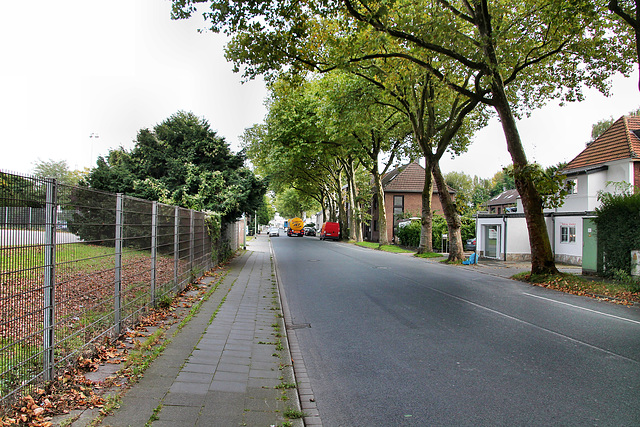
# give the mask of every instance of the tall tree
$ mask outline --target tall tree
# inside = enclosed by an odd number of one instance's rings
[[[409,130],[402,115],[381,100],[379,91],[365,80],[353,73],[345,72],[325,74],[319,83],[320,91],[319,95],[322,99],[321,112],[327,131],[332,133],[359,162],[370,174],[377,206],[384,207],[384,192],[381,179],[396,162],[408,156],[407,149],[409,145],[406,137]],[[372,218],[377,224],[379,232],[379,243],[388,245],[386,210],[379,207],[377,218]]]
[[[206,15],[215,30],[224,30],[235,35],[228,52],[238,68],[244,67],[245,75],[278,73],[284,63],[299,68],[333,69],[350,63],[380,57],[403,57],[423,67],[449,87],[477,102],[482,102],[495,110],[501,122],[514,167],[516,185],[523,201],[532,257],[532,272],[537,273],[557,272],[542,212],[542,199],[533,182],[534,171],[528,161],[515,119],[524,110],[534,108],[557,96],[569,101],[581,99],[583,86],[595,87],[606,93],[608,88],[606,79],[616,71],[629,72],[633,53],[628,35],[619,21],[610,19],[605,6],[586,0],[523,0],[516,3],[502,0],[402,0],[391,2],[375,2],[356,0],[298,2],[262,0],[247,2],[236,0],[205,1],[212,7]],[[175,18],[188,17],[202,0],[173,0]],[[335,44],[342,48],[352,33],[373,29],[371,42],[365,46],[360,39],[348,49],[334,50]],[[388,50],[388,44],[380,43],[381,35],[398,40],[393,50]],[[425,52],[450,60],[425,61]],[[464,85],[464,77],[474,75],[471,89]]]
[[[38,160],[34,165],[34,176],[41,178],[52,178],[56,179],[58,183],[70,186],[77,185],[84,175],[84,173],[80,171],[70,169],[66,160],[57,161],[50,159],[47,161]]]
[[[532,256],[532,273],[557,273],[543,214],[543,200],[534,183],[535,168],[529,164],[516,122],[518,108],[531,107],[563,93],[566,100],[580,99],[582,85],[592,85],[606,91],[605,78],[619,70],[628,71],[629,51],[625,37],[619,37],[615,30],[620,27],[602,17],[604,9],[587,1],[574,2],[534,0],[517,3],[485,0],[450,2],[446,0],[437,0],[436,7],[427,10],[435,12],[418,25],[409,15],[418,14],[423,4],[396,3],[392,11],[385,6],[370,8],[367,1],[343,0],[348,13],[360,22],[368,24],[377,30],[404,41],[415,48],[437,53],[453,60],[460,66],[475,73],[474,91],[461,86],[456,76],[436,64],[424,62],[421,58],[412,58],[453,89],[493,108],[499,117],[514,167],[515,183],[523,203]],[[406,51],[380,52],[380,56],[407,56]]]
[[[130,152],[123,149],[111,150],[106,158],[99,157],[97,165],[85,179],[85,184],[93,188],[113,192],[120,192],[133,196],[199,210],[212,210],[220,213],[225,221],[233,221],[244,212],[254,212],[262,203],[267,185],[244,166],[244,153],[233,154],[224,139],[216,135],[206,120],[191,113],[180,111],[151,129],[139,130],[135,147]]]
[[[486,116],[481,108],[477,108],[479,103],[449,89],[425,70],[404,59],[383,58],[355,73],[386,94],[384,103],[395,109],[404,116],[412,131],[413,140],[421,154],[425,159],[426,170],[422,196],[422,226],[419,252],[433,252],[432,231],[432,222],[433,218],[432,199],[434,183],[438,186],[438,193],[449,232],[450,240],[449,261],[456,261],[463,258],[463,250],[461,234],[461,221],[455,205],[440,171],[438,164],[445,152],[458,153],[466,150],[473,132],[486,123]]]
[[[634,34],[637,60],[640,67],[640,0],[609,0],[608,6],[610,10],[625,21],[631,28]],[[640,75],[639,77],[639,91],[640,89]]]

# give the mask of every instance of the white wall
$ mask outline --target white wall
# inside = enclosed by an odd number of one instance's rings
[[[581,265],[582,257],[583,235],[583,218],[580,216],[556,216],[554,229],[555,239],[552,241],[557,261],[574,264]],[[575,242],[561,242],[561,228],[564,226],[571,227],[575,227],[576,231],[576,238]]]
[[[530,255],[530,246],[527,227],[525,218],[507,218],[507,240],[506,245],[507,259],[509,259],[509,255],[517,255],[517,258],[527,258],[523,255]]]
[[[508,261],[530,261],[530,246],[528,232],[525,218],[520,216],[516,217],[508,215],[506,216],[478,217],[476,225],[477,247],[478,253],[484,256],[485,240],[484,226],[491,225],[499,225],[501,230],[498,258]],[[581,265],[582,257],[582,216],[576,215],[572,216],[545,216],[545,221],[550,242],[554,251],[556,261],[577,265]],[[562,225],[575,227],[576,235],[576,242],[561,243],[561,229]]]

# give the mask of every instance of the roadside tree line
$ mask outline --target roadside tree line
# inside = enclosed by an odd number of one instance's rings
[[[603,3],[590,1],[526,0],[515,3],[501,0],[405,0],[395,1],[341,0],[259,1],[221,0],[173,0],[173,18],[188,18],[200,8],[213,31],[223,31],[233,37],[227,48],[227,55],[248,79],[261,74],[275,84],[304,87],[329,79],[363,87],[361,97],[339,96],[339,101],[370,102],[376,112],[359,109],[370,115],[359,120],[362,129],[365,124],[372,125],[368,133],[350,132],[347,142],[345,120],[333,128],[323,128],[301,142],[298,131],[308,134],[307,125],[316,120],[314,115],[299,117],[300,122],[284,121],[289,132],[269,134],[269,138],[282,144],[281,153],[296,151],[292,147],[304,147],[312,157],[322,146],[340,148],[359,140],[364,151],[376,146],[372,143],[378,131],[385,131],[383,142],[392,144],[398,140],[412,140],[412,148],[426,158],[427,171],[423,199],[430,196],[432,171],[437,186],[443,183],[437,162],[446,151],[459,152],[476,129],[484,124],[489,114],[496,114],[503,128],[508,151],[512,157],[514,182],[523,202],[532,255],[532,273],[552,273],[557,271],[542,212],[543,206],[553,192],[540,168],[528,161],[517,125],[517,118],[553,99],[568,101],[580,100],[585,86],[608,92],[607,79],[616,72],[629,73],[634,60],[634,21],[628,21],[613,6],[614,14]],[[342,179],[355,181],[354,165],[362,160],[350,153],[330,165],[313,158],[306,165],[306,173],[330,175],[334,180],[315,193],[316,200],[330,201],[325,193]],[[460,257],[459,223],[452,203],[442,200],[452,237],[452,258]],[[428,202],[424,199],[420,250],[429,250],[432,245],[429,229],[432,215]],[[319,102],[310,92],[298,100],[308,103]],[[347,201],[353,206],[352,187],[348,187]],[[344,119],[356,119],[356,108],[352,116],[345,114]],[[391,149],[387,146],[381,146],[378,155]]]

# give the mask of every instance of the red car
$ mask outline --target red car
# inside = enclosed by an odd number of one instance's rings
[[[340,228],[339,223],[333,222],[325,222],[322,227],[320,234],[320,240],[330,239],[339,240],[340,236]]]

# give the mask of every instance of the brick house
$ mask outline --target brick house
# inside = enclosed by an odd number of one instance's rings
[[[384,191],[385,208],[387,219],[387,234],[391,241],[399,220],[408,216],[415,217],[421,217],[422,207],[422,192],[424,187],[425,169],[417,161],[401,166],[385,174],[381,181]],[[373,197],[370,213],[372,218],[369,226],[364,225],[364,235],[366,240],[379,241],[378,216],[378,208],[377,199]],[[432,195],[432,210],[442,216],[443,212],[439,198],[437,187],[434,182],[434,187]],[[449,189],[450,194],[455,195],[454,189]]]
[[[596,237],[595,226],[592,219],[595,215],[595,209],[600,206],[598,192],[615,192],[615,187],[610,183],[625,182],[640,188],[640,116],[623,116],[565,166],[561,173],[567,176],[567,182],[571,188],[571,193],[565,198],[562,207],[544,210],[545,219],[550,240],[556,261],[583,266],[583,271],[594,271],[593,260],[589,258],[585,266],[585,248],[593,246]],[[477,245],[478,254],[483,257],[507,260],[530,260],[530,248],[522,204],[518,196],[516,212],[504,214],[478,213],[476,225]]]

